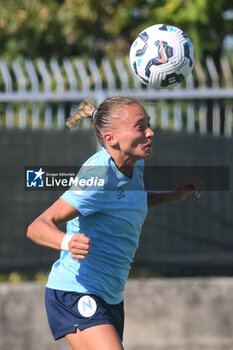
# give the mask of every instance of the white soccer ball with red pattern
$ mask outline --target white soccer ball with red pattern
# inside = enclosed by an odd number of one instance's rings
[[[142,83],[158,88],[168,88],[173,87],[181,83],[191,72],[193,68],[195,59],[193,44],[187,35],[180,29],[170,25],[158,24],[149,27],[141,32],[131,46],[130,53],[130,63],[133,71],[136,76]]]

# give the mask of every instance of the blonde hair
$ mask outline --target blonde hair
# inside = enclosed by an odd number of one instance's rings
[[[139,104],[139,102],[133,98],[127,97],[116,96],[116,97],[107,98],[97,108],[94,101],[91,99],[85,99],[68,119],[66,125],[71,128],[75,127],[77,121],[86,118],[93,118],[94,123],[95,133],[100,144],[105,148],[105,143],[102,135],[102,131],[107,129],[110,130],[114,129],[113,120],[115,118],[119,118],[118,108],[125,105],[135,104]]]

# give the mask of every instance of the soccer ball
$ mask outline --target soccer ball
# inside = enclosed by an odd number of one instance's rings
[[[149,27],[141,32],[131,46],[130,53],[130,64],[135,75],[143,83],[158,88],[170,88],[179,84],[189,75],[193,68],[195,59],[194,50],[191,40],[188,37],[182,30],[173,26],[162,24],[158,24]]]

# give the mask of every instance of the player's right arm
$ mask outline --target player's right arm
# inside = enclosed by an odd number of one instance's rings
[[[64,223],[80,215],[77,209],[68,203],[64,200],[60,198],[29,225],[26,236],[38,244],[42,245],[56,249],[61,250],[61,244],[64,237],[66,234],[57,228]],[[90,247],[90,239],[86,235],[82,233],[78,233],[72,237],[68,245],[73,258],[81,260],[85,259],[85,258],[89,251]]]

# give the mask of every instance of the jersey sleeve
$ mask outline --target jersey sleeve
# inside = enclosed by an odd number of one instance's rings
[[[101,194],[98,190],[96,191],[90,191],[88,190],[82,193],[83,192],[68,190],[59,198],[61,198],[73,206],[79,211],[82,216],[87,216],[96,212],[100,210],[101,199],[102,193]]]
[[[105,189],[105,176],[104,167],[102,166],[86,165],[84,164],[78,173],[70,189],[65,192],[60,198],[61,198],[73,206],[79,211],[82,216],[87,216],[94,213],[99,211],[101,206],[101,200],[103,196]]]

